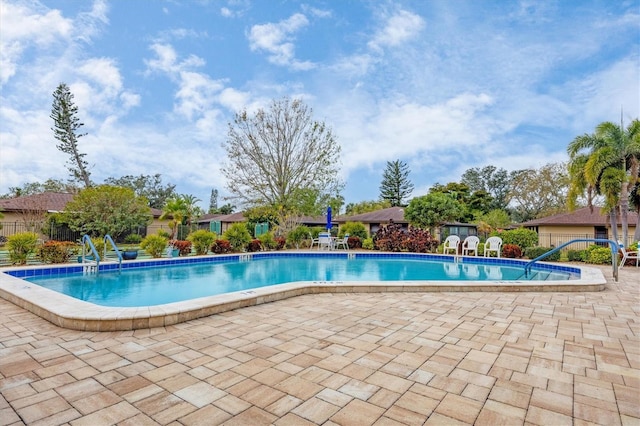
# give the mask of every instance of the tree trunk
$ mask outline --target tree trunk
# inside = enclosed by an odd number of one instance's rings
[[[612,239],[617,242],[619,240],[618,235],[617,223],[616,216],[616,210],[615,208],[610,211],[610,221],[611,227]]]
[[[634,235],[634,241],[640,241],[640,209],[638,209],[637,212],[637,221],[635,230]]]
[[[628,187],[628,183],[626,179],[622,182],[621,193],[621,198],[620,203],[622,232],[623,236],[623,243],[624,247],[629,247],[628,224],[629,198]]]

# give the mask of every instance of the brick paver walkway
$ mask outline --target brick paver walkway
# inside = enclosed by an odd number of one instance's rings
[[[618,283],[612,282],[610,268],[601,268],[610,281],[605,291],[597,293],[420,293],[308,295],[204,318],[170,327],[111,333],[83,332],[61,329],[30,313],[0,299],[0,424],[143,425],[157,424],[302,425],[311,424],[340,425],[522,424],[539,425],[583,424],[640,425],[640,270],[624,267]]]

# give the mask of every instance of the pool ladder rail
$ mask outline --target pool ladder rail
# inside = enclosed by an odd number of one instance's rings
[[[83,266],[83,273],[88,274],[92,273],[99,274],[99,267],[101,258],[95,246],[88,235],[86,233],[82,238],[82,253],[81,262]],[[107,259],[107,248],[109,243],[116,254],[118,262],[118,268],[120,272],[122,269],[122,255],[112,238],[108,233],[104,238],[104,242],[103,259]]]

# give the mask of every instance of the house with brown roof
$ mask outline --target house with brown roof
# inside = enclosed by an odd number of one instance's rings
[[[382,227],[386,226],[392,221],[396,224],[400,225],[403,229],[408,229],[409,223],[404,217],[404,208],[400,207],[391,207],[370,212],[348,216],[341,216],[336,218],[335,221],[340,225],[344,224],[347,222],[361,222],[365,227],[369,235],[373,235]]]
[[[406,230],[409,228],[409,221],[404,218],[404,207],[391,207],[366,213],[349,216],[341,216],[336,220],[339,224],[343,224],[347,222],[362,222],[370,235],[374,234],[381,228],[387,225],[392,221]],[[477,235],[477,228],[475,224],[469,224],[457,222],[451,222],[444,224],[435,230],[435,237],[442,240],[449,235],[458,235],[463,239],[470,235]]]
[[[539,246],[554,247],[574,239],[586,239],[590,238],[603,239],[613,239],[613,234],[611,228],[609,215],[602,214],[600,207],[584,207],[571,212],[559,214],[529,221],[520,225],[526,228],[531,229],[537,232],[539,236]],[[628,227],[630,239],[632,238],[636,228],[639,215],[635,212],[629,212],[628,217]],[[618,226],[618,237],[622,238],[621,220],[618,214],[617,220]]]
[[[0,220],[2,227],[0,230],[0,236],[8,237],[16,233],[28,231],[41,232],[44,223],[46,218],[49,214],[57,213],[63,211],[67,203],[73,199],[74,194],[66,193],[47,192],[43,193],[5,199],[0,199],[0,212],[4,216]],[[146,233],[156,232],[157,229],[163,228],[168,230],[167,222],[158,220],[163,211],[152,208],[153,221],[146,229]],[[52,235],[41,235],[45,239],[52,238]],[[75,235],[69,239],[76,240]]]

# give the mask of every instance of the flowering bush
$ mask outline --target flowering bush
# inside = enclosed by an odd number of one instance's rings
[[[438,244],[437,240],[431,235],[429,231],[418,228],[413,228],[407,232],[403,230],[400,226],[391,221],[387,226],[380,229],[375,235],[373,239],[375,248],[379,250],[396,252],[401,251],[406,251],[422,253],[429,252],[436,248]]]
[[[347,242],[349,249],[357,249],[362,248],[363,245],[361,239],[357,236],[349,236],[347,240]]]
[[[523,254],[521,249],[518,245],[512,244],[505,244],[502,248],[502,255],[507,258],[518,258],[522,257]]]
[[[182,256],[186,256],[190,254],[191,252],[192,243],[191,241],[179,240],[173,240],[169,243],[174,249],[178,249],[179,251],[179,255]]]
[[[68,263],[73,255],[77,253],[78,250],[77,245],[71,242],[51,241],[47,241],[37,249],[37,255],[43,263]]]
[[[211,251],[216,254],[222,254],[229,253],[233,251],[233,249],[229,241],[227,240],[221,239],[217,239],[213,244],[211,248]]]
[[[256,252],[261,250],[262,248],[262,242],[258,239],[254,239],[248,243],[247,247],[247,251],[250,252]]]

